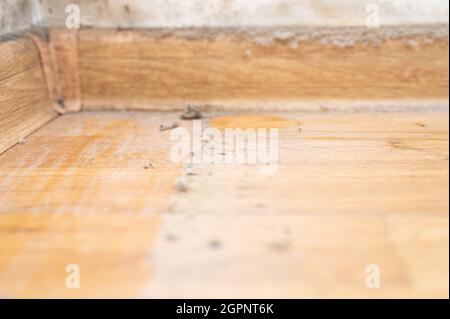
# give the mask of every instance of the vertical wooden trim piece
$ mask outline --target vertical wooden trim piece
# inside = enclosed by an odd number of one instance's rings
[[[65,114],[67,111],[61,103],[60,96],[59,97],[60,92],[58,92],[57,76],[49,43],[49,35],[47,31],[41,30],[33,30],[27,34],[32,38],[40,53],[42,65],[47,84],[49,96],[51,103],[52,107],[60,114]]]
[[[44,31],[34,31],[29,33],[38,47],[40,52],[44,70],[47,80],[48,88],[53,107],[61,114],[68,112],[76,112],[81,111],[82,104],[81,91],[81,85],[78,66],[78,30],[74,29],[57,28]]]
[[[52,56],[55,63],[55,68],[58,81],[57,81],[60,99],[61,97],[60,103],[70,112],[77,112],[81,110],[81,89],[78,65],[78,29],[73,29],[59,28],[50,30],[50,44]]]

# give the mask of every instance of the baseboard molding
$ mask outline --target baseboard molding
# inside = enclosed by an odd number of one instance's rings
[[[448,57],[449,47],[444,29],[436,27],[435,32],[426,27],[422,33],[416,26],[408,34],[404,28],[380,31],[342,31],[347,37],[339,36],[339,30],[329,33],[287,33],[283,36],[275,30],[262,32],[246,32],[225,29],[201,30],[126,30],[84,29],[79,32],[79,62],[84,110],[114,109],[129,110],[172,110],[185,108],[189,104],[213,106],[220,109],[251,108],[256,109],[264,105],[277,108],[300,109],[308,105],[344,105],[347,101],[375,105],[383,104],[387,101],[397,105],[423,104],[427,101],[448,101],[449,89]]]
[[[57,113],[51,108],[46,85],[46,81],[42,69],[39,53],[31,39],[24,37],[14,37],[0,42],[0,144],[0,154],[17,143],[52,119],[56,117]]]

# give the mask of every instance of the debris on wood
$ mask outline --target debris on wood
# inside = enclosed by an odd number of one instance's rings
[[[189,176],[198,176],[198,173],[194,171],[194,169],[192,168],[190,169],[186,169],[186,174]]]
[[[22,145],[26,144],[26,140],[22,138],[22,140],[21,138],[18,142],[18,144]]]
[[[62,107],[63,108],[65,108],[65,101],[63,97],[61,97],[57,99],[57,101],[58,105]]]
[[[198,120],[203,118],[201,111],[196,107],[190,106],[188,106],[187,109],[180,117],[182,120]]]
[[[291,248],[291,247],[290,243],[286,242],[274,242],[270,244],[272,250],[282,253],[288,252]]]
[[[166,240],[169,242],[176,242],[178,239],[178,237],[172,234],[167,234],[166,236]]]
[[[216,249],[220,249],[222,247],[222,243],[220,241],[216,240],[211,240],[208,245],[209,245],[210,248],[216,250]]]
[[[147,163],[144,165],[144,169],[146,170],[150,169],[154,169],[154,167],[152,163]]]
[[[184,193],[188,191],[189,189],[187,181],[183,178],[180,178],[176,184],[176,187],[177,191]]]
[[[176,122],[171,125],[160,125],[159,131],[160,129],[161,133],[162,131],[166,131],[178,128],[179,127],[178,122],[177,124]]]
[[[131,14],[131,9],[129,5],[124,5],[123,8],[125,12],[129,14],[130,12]]]
[[[192,163],[188,163],[185,170],[187,176],[198,176],[197,172],[196,172]]]

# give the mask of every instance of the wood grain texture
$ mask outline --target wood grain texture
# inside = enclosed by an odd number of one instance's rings
[[[20,145],[0,157],[0,177],[0,295],[14,297],[128,297],[138,295],[143,282],[152,277],[154,271],[149,253],[158,234],[162,218],[161,213],[171,193],[180,169],[167,161],[169,145],[168,135],[159,133],[160,118],[145,114],[101,114],[79,113],[79,115],[64,115],[43,128],[28,139],[26,145]],[[67,289],[65,284],[67,264],[78,264],[83,274],[81,289]],[[144,165],[151,162],[155,169],[145,170]]]
[[[52,29],[36,29],[27,33],[32,38],[39,49],[45,74],[47,79],[49,95],[51,99],[53,107],[58,111],[56,112],[63,114],[67,112],[77,112],[81,110],[81,93],[80,80],[78,68],[78,30],[61,28],[56,28]]]
[[[203,105],[251,105],[261,107],[261,101],[282,104],[297,104],[303,101],[333,101],[352,100],[375,101],[448,100],[448,40],[429,41],[419,38],[399,38],[372,43],[358,42],[350,46],[341,46],[321,43],[320,40],[300,42],[296,48],[287,41],[276,40],[268,44],[261,44],[251,37],[218,31],[212,36],[202,36],[201,30],[195,35],[181,36],[170,34],[161,34],[156,31],[138,31],[94,30],[89,29],[80,31],[79,55],[84,107],[88,109],[181,109],[191,102]]]
[[[25,71],[35,66],[39,63],[39,56],[33,43],[33,42],[23,37],[12,37],[6,41],[0,42],[0,81],[17,74]]]
[[[45,124],[56,116],[56,112],[50,107],[45,78],[43,74],[38,51],[31,40],[27,38],[16,38],[4,42],[0,42],[0,153],[17,143],[20,139],[24,138],[38,128]]]
[[[55,29],[50,29],[50,45],[54,63],[58,79],[57,81],[60,98],[63,100],[64,107],[69,111],[76,112],[81,110],[81,89],[78,62],[78,29],[57,28]]]
[[[46,79],[49,97],[52,107],[60,114],[64,114],[68,112],[63,103],[63,96],[61,96],[61,90],[58,83],[58,76],[56,68],[56,65],[54,61],[54,57],[50,43],[50,38],[49,31],[44,29],[33,29],[27,33],[29,37],[33,40],[39,51],[44,74]]]
[[[195,165],[185,182],[189,191],[174,200],[162,228],[162,237],[174,237],[180,239],[174,244],[166,240],[158,241],[153,254],[158,274],[146,289],[146,295],[154,296],[163,292],[164,297],[275,298],[362,298],[435,297],[448,298],[448,226],[448,113],[332,114],[289,114],[281,114],[288,122],[296,121],[298,125],[279,130],[279,168],[275,175],[261,175],[258,169],[266,163],[255,165]],[[266,125],[271,117],[238,116],[226,116],[227,127],[253,127],[259,123]],[[366,267],[371,264],[379,265],[381,274],[381,289],[367,289],[365,282],[367,276]],[[209,124],[223,129],[224,117],[211,120]]]
[[[260,165],[195,164],[189,174],[170,161],[170,132],[158,131],[159,124],[170,124],[177,120],[178,113],[96,113],[84,112],[60,117],[31,136],[26,144],[17,146],[0,156],[0,295],[7,297],[232,297],[237,298],[290,297],[433,297],[448,298],[449,207],[448,188],[448,113],[309,113],[205,115],[204,127],[270,127],[271,121],[279,129],[279,169],[275,175],[266,176],[258,174]],[[81,289],[72,290],[65,287],[65,267],[68,263],[81,265]],[[381,271],[381,289],[367,289],[365,284],[367,264],[378,264]],[[174,186],[180,175],[188,191],[180,193]],[[191,122],[179,122],[185,128],[191,128]],[[142,169],[149,160],[154,169]]]

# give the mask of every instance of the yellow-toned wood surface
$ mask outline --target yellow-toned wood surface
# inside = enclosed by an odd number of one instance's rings
[[[162,211],[171,192],[179,170],[167,160],[168,140],[165,135],[159,134],[159,117],[131,114],[81,114],[63,116],[30,137],[25,144],[12,149],[1,157],[0,180],[0,295],[8,297],[122,297],[139,295],[142,282],[152,277],[154,270],[149,255],[161,225]],[[67,264],[77,264],[85,274],[81,290],[65,289],[66,268]],[[144,165],[151,162],[155,170],[145,170]]]
[[[53,106],[59,113],[76,112],[81,110],[81,89],[78,65],[78,30],[57,28],[55,29],[36,29],[27,33],[32,38],[39,50],[48,86],[49,95]]]
[[[1,42],[0,40],[0,153],[4,151],[56,116],[56,112],[51,108],[47,90],[46,80],[42,70],[39,53],[32,40],[25,37],[17,37]]]
[[[86,113],[64,115],[33,134],[24,145],[18,145],[0,156],[0,295],[4,297],[297,297],[448,297],[449,282],[448,163],[448,112],[398,113],[292,113],[256,115],[206,114],[203,127],[279,127],[279,167],[275,175],[259,175],[260,164],[196,164],[187,172],[170,160],[170,131],[160,132],[159,125],[176,122],[189,129],[192,122],[180,122],[175,113]],[[80,265],[80,289],[67,289],[65,285],[67,264]],[[372,290],[366,287],[366,267],[371,264],[380,266],[381,288]]]
[[[41,62],[47,85],[49,98],[52,106],[58,114],[63,114],[67,113],[67,110],[62,102],[63,101],[58,84],[58,77],[51,46],[50,43],[50,37],[48,31],[43,29],[34,29],[26,33],[34,42],[39,51],[40,55]]]
[[[187,103],[231,107],[247,105],[248,109],[262,108],[262,102],[277,106],[303,102],[351,100],[377,101],[394,100],[405,101],[430,99],[435,100],[448,98],[448,39],[431,41],[420,37],[400,37],[396,39],[358,42],[348,46],[323,43],[319,40],[301,41],[296,46],[287,41],[276,40],[266,44],[260,43],[252,37],[218,30],[213,35],[201,30],[187,35],[164,33],[160,31],[112,30],[85,29],[79,32],[79,61],[84,107],[91,110],[106,109],[164,109],[184,108]]]
[[[49,30],[51,52],[57,76],[57,84],[58,90],[62,103],[67,110],[73,112],[80,111],[82,106],[81,87],[79,74],[78,57],[78,29],[57,28]]]

